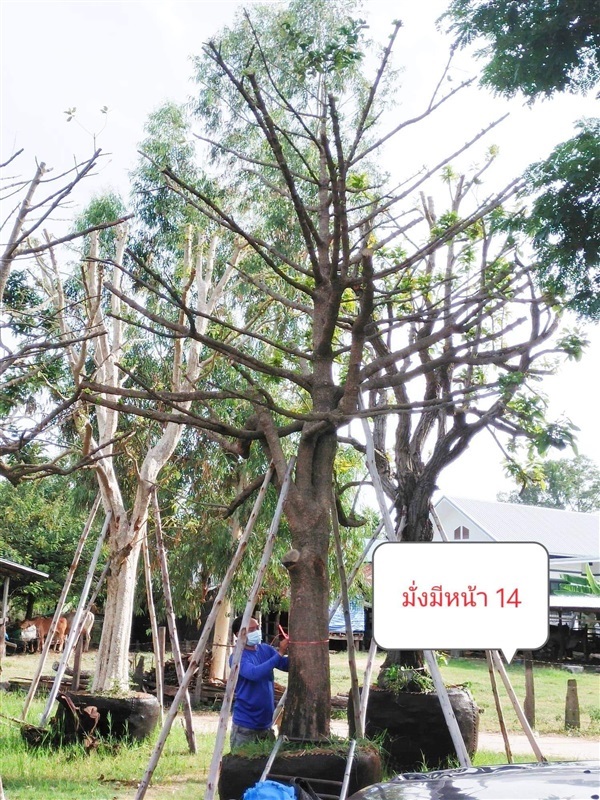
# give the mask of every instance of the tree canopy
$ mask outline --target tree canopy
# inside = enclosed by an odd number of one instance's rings
[[[530,480],[522,484],[520,489],[498,495],[498,499],[504,502],[517,503],[589,513],[600,510],[600,468],[589,458],[582,455],[569,459],[547,460],[538,465]]]
[[[600,24],[596,0],[474,0],[452,0],[442,19],[449,21],[449,29],[455,34],[459,47],[484,39],[485,45],[478,52],[485,60],[481,78],[482,83],[499,93],[511,96],[519,92],[531,99],[541,96],[548,96],[557,91],[588,91],[600,80]]]

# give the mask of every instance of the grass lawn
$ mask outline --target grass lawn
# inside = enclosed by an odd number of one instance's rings
[[[576,678],[580,709],[581,727],[579,732],[570,731],[568,735],[577,735],[596,739],[600,737],[600,673],[586,672],[574,675],[561,668],[543,667],[536,664],[534,671],[536,722],[535,730],[541,734],[565,735],[564,718],[567,683],[569,679]],[[488,732],[500,732],[486,660],[475,659],[451,659],[447,665],[439,667],[447,685],[466,685],[470,690],[478,706],[483,710],[480,717],[480,730]],[[349,692],[350,680],[346,652],[331,653],[332,694]],[[496,679],[506,725],[509,731],[522,732],[521,727],[498,674]],[[523,665],[515,664],[506,668],[510,681],[522,706],[525,694],[525,678]],[[360,651],[357,655],[358,674],[361,681],[368,655]],[[384,653],[378,653],[373,680],[384,658]]]
[[[18,726],[9,717],[20,718],[25,694],[0,692],[0,771],[7,800],[36,800],[48,798],[55,800],[134,800],[137,785],[144,773],[157,736],[134,746],[105,746],[87,754],[81,747],[70,747],[59,751],[27,748],[21,737]],[[204,795],[206,778],[214,744],[214,734],[197,734],[198,754],[190,756],[182,725],[175,722],[153,778],[153,785],[146,794],[147,800],[161,800],[172,797],[178,800],[197,800]],[[567,680],[576,676],[581,710],[582,729],[577,735],[597,739],[600,735],[600,675],[589,673],[574,676],[564,670],[548,668],[535,668],[536,709],[539,733],[564,734],[564,708]],[[441,668],[446,683],[467,684],[482,710],[481,727],[482,731],[499,731],[485,661],[458,659]],[[37,663],[37,656],[13,656],[3,660],[1,680],[33,676]],[[332,694],[348,692],[350,683],[346,652],[331,653]],[[524,693],[524,671],[522,666],[516,665],[508,668],[511,681],[520,699]],[[478,752],[474,759],[474,766],[506,762],[504,753]],[[502,687],[500,689],[509,730],[517,732],[520,728]],[[43,698],[33,702],[28,720],[36,725],[44,707]],[[362,652],[357,657],[359,677],[363,675],[367,654]],[[85,655],[84,668],[93,669],[95,653]],[[378,654],[374,678],[385,655]],[[516,761],[532,761],[530,757],[516,757]],[[277,680],[287,677],[278,672]],[[52,673],[49,665],[44,674]]]

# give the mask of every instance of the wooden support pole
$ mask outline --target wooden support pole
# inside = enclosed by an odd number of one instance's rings
[[[274,472],[272,463],[267,472],[242,536],[218,591],[211,610],[202,630],[200,638],[190,661],[187,671],[168,712],[165,716],[164,722],[144,775],[136,793],[135,800],[143,800],[150,783],[154,771],[162,753],[180,701],[198,666],[198,662],[202,659],[219,610],[229,589],[232,580],[245,552],[268,487]]]
[[[222,705],[213,755],[207,778],[207,787],[204,800],[213,800],[216,792],[228,719],[239,672],[239,667],[245,643],[247,627],[250,621],[262,583],[266,571],[271,557],[281,517],[283,513],[283,507],[291,481],[291,475],[296,459],[292,458],[288,466],[281,488],[277,504],[266,539],[263,555],[254,580],[242,618],[240,633],[234,649],[231,668]]]
[[[488,666],[489,676],[497,714],[505,748],[508,763],[513,763],[513,758],[511,750],[502,708],[499,697],[492,656],[490,651],[486,651],[486,659]]]
[[[565,704],[565,729],[580,729],[580,712],[577,688],[577,682],[574,678],[567,681],[567,690]]]
[[[364,430],[366,445],[366,457],[367,465],[384,524],[387,539],[390,541],[397,541],[397,538],[393,523],[385,501],[385,497],[380,477],[375,464],[375,452],[373,435],[367,418],[362,418],[363,432]],[[359,408],[363,411],[364,405],[359,393]]]
[[[471,761],[469,756],[461,733],[444,683],[437,663],[434,651],[425,650],[423,653],[436,690],[449,732],[453,742],[461,767],[471,767]]]
[[[27,695],[22,713],[22,720],[26,720],[27,714],[38,687],[39,682],[58,622],[60,616],[85,544],[100,504],[100,494],[98,494],[90,512],[81,535],[56,607],[55,613],[33,678]],[[110,520],[110,514],[107,514],[100,539],[104,539]]]
[[[81,663],[84,641],[84,636],[79,636],[75,649],[73,667],[71,682],[71,688],[74,693],[79,690],[81,674]]]
[[[158,667],[160,671],[161,675],[161,681],[164,687],[164,674],[166,658],[166,628],[163,626],[159,626],[158,631],[158,635],[159,663]]]
[[[163,679],[163,672],[161,664],[161,657],[157,618],[153,596],[152,581],[152,573],[146,526],[142,542],[142,549],[147,603],[151,626],[154,658],[155,666],[156,696],[159,704],[161,725],[164,719],[164,702]]]
[[[166,551],[162,531],[161,518],[157,495],[157,491],[155,486],[152,496],[155,526],[156,544],[161,571],[167,620],[172,651],[178,682],[181,686],[185,672],[183,664],[176,625],[176,621],[172,598]],[[184,694],[183,705],[185,722],[186,736],[190,753],[196,754],[197,750],[193,724],[193,717],[189,692],[186,688]]]
[[[536,756],[537,760],[544,763],[546,760],[542,754],[538,744],[520,705],[499,655],[498,651],[490,651],[495,668],[499,672],[516,714]]]
[[[371,682],[371,678],[377,652],[377,645],[374,638],[371,638],[371,641],[364,674],[360,708],[361,730],[365,731],[366,725],[366,715]]]
[[[525,683],[524,714],[531,728],[535,728],[535,694],[533,668],[533,659],[531,650],[524,651]]]
[[[63,649],[53,684],[47,700],[45,708],[40,720],[40,727],[43,727],[46,723],[59,691],[61,682],[72,650],[77,639],[81,637],[83,611],[90,589],[97,563],[109,528],[112,512],[108,511],[104,524],[96,545],[88,570],[77,609],[74,616],[71,629]],[[51,633],[52,629],[52,624],[44,646],[44,651],[40,660],[43,666],[44,656],[48,652],[52,637]],[[54,616],[53,623],[57,623],[60,615],[59,611],[62,607],[64,600],[57,605],[57,610]]]
[[[340,580],[342,600],[346,632],[347,650],[351,681],[351,692],[353,703],[353,710],[355,730],[355,737],[360,738],[364,737],[360,712],[360,698],[355,646],[354,642],[345,567],[344,566],[342,544],[336,505],[335,494],[332,494],[332,503],[331,514],[338,571]]]

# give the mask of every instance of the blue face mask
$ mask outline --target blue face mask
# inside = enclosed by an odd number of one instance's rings
[[[251,646],[255,646],[259,645],[262,641],[262,633],[260,629],[252,631],[247,634],[247,645]]]

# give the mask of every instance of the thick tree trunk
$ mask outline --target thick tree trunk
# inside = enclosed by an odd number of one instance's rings
[[[330,686],[328,648],[328,613],[329,601],[328,552],[331,529],[330,502],[336,442],[335,431],[321,433],[316,442],[303,440],[299,448],[295,486],[286,506],[286,513],[292,536],[293,549],[288,556],[285,563],[290,575],[291,598],[289,627],[290,643],[289,649],[290,665],[287,702],[281,731],[290,738],[309,740],[328,738],[330,731]]]
[[[313,740],[329,736],[330,726],[330,688],[328,654],[328,619],[329,585],[327,571],[327,559],[323,557],[322,547],[304,547],[299,558],[289,569],[291,589],[291,610],[289,624],[290,644],[289,648],[290,662],[288,692],[282,732],[290,738]],[[328,540],[329,530],[324,527],[320,529],[314,528],[306,532],[316,540]]]
[[[132,536],[129,522],[125,516],[121,523],[121,530],[110,531],[112,540],[109,572],[107,576],[106,599],[102,632],[92,690],[97,691],[117,691],[126,692],[129,688],[129,648],[135,592],[138,561],[141,550],[142,536],[138,529],[138,536]],[[130,543],[122,549],[115,543],[124,541]]]
[[[433,492],[433,487],[422,476],[411,473],[402,477],[401,488],[398,492],[395,502],[398,520],[404,518],[405,524],[400,533],[400,541],[407,542],[430,542],[433,537],[433,528],[429,514],[431,497]],[[405,668],[421,668],[425,665],[422,651],[406,650],[389,650],[381,666],[377,684],[385,687],[385,671],[392,666],[397,666]]]

